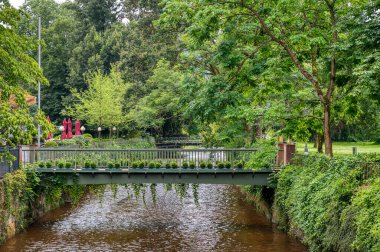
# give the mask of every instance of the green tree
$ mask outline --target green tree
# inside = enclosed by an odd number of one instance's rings
[[[79,92],[75,89],[72,90],[72,94],[76,101],[72,106],[67,108],[67,113],[70,115],[85,121],[89,125],[95,127],[99,126],[109,128],[113,126],[120,126],[123,121],[122,106],[122,101],[128,86],[122,79],[120,73],[116,68],[112,68],[109,75],[103,75],[100,71],[88,73],[86,80],[88,84],[88,89],[81,92]]]
[[[26,36],[17,34],[18,27],[22,12],[12,7],[7,0],[0,2],[0,98],[0,133],[1,145],[14,146],[23,143],[31,143],[32,137],[36,135],[36,129],[33,117],[30,115],[28,106],[25,100],[26,90],[23,88],[27,85],[36,86],[39,80],[43,85],[48,83],[37,63],[34,59],[27,54],[28,51],[36,47],[36,43]],[[47,130],[51,130],[51,127],[47,124],[41,111],[40,110],[35,118],[37,123],[47,126]]]
[[[147,81],[148,88],[150,91],[147,95],[138,100],[137,104],[130,110],[126,117],[129,123],[139,129],[145,130],[149,130],[154,134],[158,134],[162,136],[177,134],[181,131],[181,109],[179,105],[179,101],[181,94],[181,89],[180,89],[183,76],[177,69],[171,67],[169,62],[162,60],[157,63],[157,67],[154,69],[153,74]]]
[[[277,52],[277,54],[266,51],[268,62],[277,69],[281,68],[286,71],[289,76],[294,75],[300,76],[312,91],[314,96],[318,101],[323,113],[323,129],[326,154],[332,156],[331,122],[331,109],[335,92],[337,71],[337,48],[340,44],[345,43],[344,32],[339,29],[339,23],[345,15],[349,13],[351,7],[345,2],[325,0],[315,1],[259,1],[255,0],[237,1],[227,1],[199,0],[187,2],[178,1],[165,1],[165,12],[160,21],[171,28],[173,23],[183,29],[184,24],[186,25],[185,32],[195,49],[201,46],[218,47],[216,53],[209,57],[220,63],[232,73],[232,77],[243,70],[245,65],[250,59],[254,59],[258,52],[263,52],[269,49]],[[354,2],[350,4],[361,9],[364,3]],[[295,82],[290,84],[296,88]],[[210,73],[219,73],[215,70]],[[260,84],[266,85],[266,81]],[[263,81],[262,77],[259,81]]]

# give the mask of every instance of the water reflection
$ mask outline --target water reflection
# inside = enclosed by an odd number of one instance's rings
[[[199,190],[199,207],[195,207],[191,186],[181,204],[178,197],[174,191],[165,191],[163,185],[157,185],[156,205],[154,204],[148,186],[146,190],[146,205],[142,200],[130,199],[127,190],[120,186],[115,199],[110,189],[106,190],[102,204],[96,197],[90,197],[74,209],[66,206],[51,212],[24,232],[11,239],[7,243],[0,247],[0,251],[166,251],[279,251],[307,251],[300,243],[273,228],[271,224],[261,215],[257,214],[252,206],[246,204],[238,188],[232,186],[200,185]]]

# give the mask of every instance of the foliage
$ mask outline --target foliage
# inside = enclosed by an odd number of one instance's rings
[[[1,145],[10,146],[31,143],[33,137],[36,136],[36,123],[42,124],[43,133],[46,131],[51,131],[51,127],[40,110],[36,111],[35,120],[30,113],[26,99],[27,94],[26,88],[35,88],[38,82],[44,85],[48,83],[37,63],[33,58],[28,55],[29,51],[36,47],[37,43],[35,43],[26,36],[17,34],[20,20],[24,14],[10,5],[8,1],[2,1],[0,5],[0,37],[2,42],[0,45],[0,134]],[[6,154],[6,159],[11,160],[10,156]]]
[[[86,121],[91,126],[95,127],[100,126],[109,128],[116,125],[119,126],[122,122],[122,100],[127,88],[127,86],[121,78],[120,73],[114,68],[110,71],[110,75],[103,75],[100,71],[87,74],[87,81],[89,85],[89,89],[82,92],[73,91],[74,96],[79,101],[72,106],[68,108],[68,113],[81,119]]]
[[[285,167],[282,172],[277,175],[276,202],[276,206],[283,214],[281,220],[282,227],[302,230],[304,236],[303,241],[310,247],[311,251],[376,251],[379,243],[377,225],[378,219],[373,214],[377,212],[380,204],[372,197],[376,201],[368,201],[370,195],[378,190],[378,177],[366,181],[363,177],[363,166],[360,161],[374,161],[379,160],[379,155],[361,155],[341,157],[330,160],[324,156],[317,156],[303,157],[299,165],[290,165]],[[371,217],[367,214],[371,212]]]
[[[58,143],[52,140],[51,141],[47,141],[44,146],[45,148],[49,148],[58,147]]]
[[[252,169],[258,169],[273,168],[277,154],[277,149],[275,141],[271,140],[261,140],[251,146],[254,148],[257,148],[257,151],[253,152],[250,157],[249,161],[246,163],[245,168]]]

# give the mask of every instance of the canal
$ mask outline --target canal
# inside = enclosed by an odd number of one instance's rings
[[[200,185],[197,191],[199,206],[195,202],[191,187],[186,192],[182,202],[174,189],[169,191],[162,185],[157,185],[155,197],[153,201],[150,187],[146,187],[145,204],[140,191],[140,199],[136,200],[131,190],[120,186],[115,198],[114,193],[109,187],[105,192],[101,203],[96,196],[88,197],[76,207],[72,207],[68,204],[47,214],[25,231],[10,239],[0,247],[0,251],[137,251],[220,251],[291,252],[308,251],[305,247],[294,239],[275,229],[265,217],[257,213],[254,207],[246,203],[243,195],[237,187],[221,185]]]

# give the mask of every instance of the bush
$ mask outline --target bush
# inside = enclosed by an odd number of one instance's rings
[[[156,164],[155,162],[151,161],[150,163],[149,161],[148,168],[152,169],[155,168]]]
[[[199,166],[201,167],[199,168],[203,168],[201,169],[206,168],[207,164],[205,161],[201,161]]]
[[[171,168],[175,168],[173,169],[178,168],[178,163],[175,161],[174,160],[171,164]]]
[[[189,167],[192,169],[196,168],[194,167],[196,166],[194,161],[190,161],[189,163]]]
[[[210,160],[208,163],[207,161],[207,168],[211,169],[212,167],[213,169],[213,164]]]
[[[145,162],[144,161],[140,161],[138,166],[140,167],[138,168],[144,168],[145,166]]]
[[[47,141],[44,146],[46,148],[51,148],[58,147],[58,143],[52,140],[48,141]]]
[[[45,163],[41,161],[41,162],[38,163],[38,167],[43,168],[45,168]]]
[[[51,168],[52,166],[52,161],[47,161],[46,164],[46,168]]]
[[[257,151],[251,154],[251,156],[247,163],[246,162],[245,168],[254,169],[263,169],[272,168],[274,165],[277,154],[278,148],[273,140],[262,140],[252,145],[253,148],[257,148]]]
[[[63,161],[59,161],[57,165],[58,165],[58,168],[63,168],[65,164]]]
[[[92,138],[92,135],[89,133],[85,133],[81,135],[84,137],[87,138]]]
[[[155,164],[155,168],[161,168],[162,166],[162,161],[157,161]]]
[[[132,168],[138,168],[139,166],[139,162],[138,161],[134,161],[133,163],[132,161]]]
[[[72,163],[70,162],[66,162],[65,165],[66,168],[71,168],[72,167]]]
[[[89,161],[85,161],[84,166],[84,168],[91,168],[91,162]]]
[[[107,163],[107,167],[110,169],[114,168],[114,163],[111,161]]]
[[[97,165],[95,161],[92,161],[91,164],[91,168],[94,169],[98,166]]]
[[[189,163],[187,161],[183,161],[185,162],[182,162],[182,168],[186,169],[189,168]]]
[[[242,160],[238,160],[240,161],[235,162],[235,167],[240,169],[244,167],[244,161]]]
[[[231,162],[227,161],[225,161],[224,164],[225,168],[229,168],[227,169],[231,168]]]
[[[114,166],[116,169],[120,169],[121,167],[121,166],[120,162],[115,162]]]
[[[165,168],[171,168],[171,163],[168,161],[166,161],[165,166]]]

